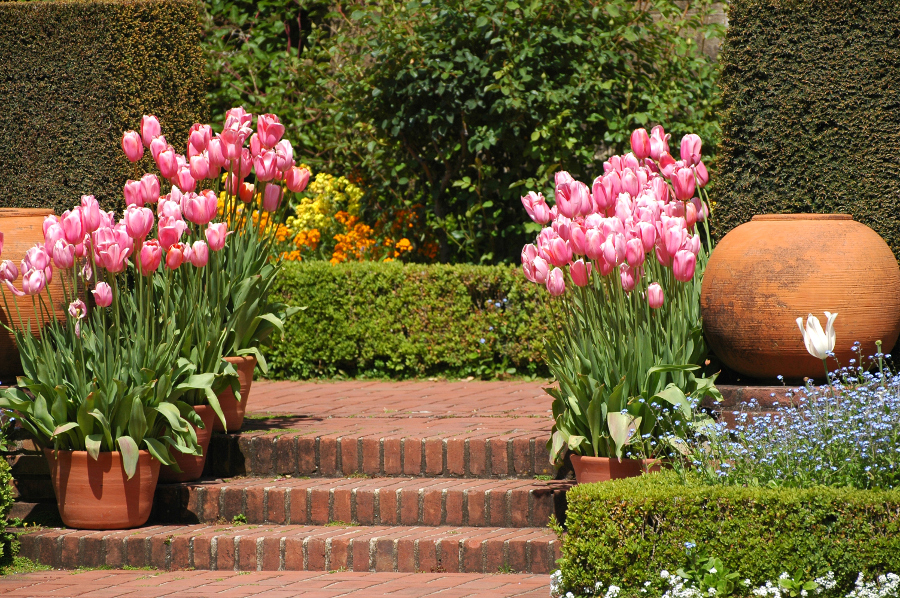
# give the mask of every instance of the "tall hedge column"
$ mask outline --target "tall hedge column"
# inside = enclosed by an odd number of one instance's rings
[[[721,57],[722,68],[721,85],[725,110],[714,223],[720,236],[755,214],[783,212],[849,213],[884,236],[896,255],[900,255],[900,46],[900,13],[894,0],[858,2],[851,0],[732,0],[728,11],[729,25]]]
[[[205,72],[200,42],[202,34],[198,5],[186,0],[159,1],[49,2],[0,3],[0,98],[4,98],[0,118],[0,207],[51,207],[60,213],[82,194],[93,193],[107,210],[122,205],[122,183],[135,175],[135,167],[127,161],[120,147],[122,131],[136,127],[143,114],[155,114],[166,123],[168,141],[182,152],[190,125],[206,121]],[[141,174],[153,163],[148,151],[139,165]]]

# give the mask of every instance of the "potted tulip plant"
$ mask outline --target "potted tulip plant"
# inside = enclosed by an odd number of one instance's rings
[[[548,366],[560,386],[546,389],[553,398],[554,427],[548,445],[553,464],[560,465],[569,452],[578,482],[595,481],[638,474],[670,451],[662,439],[683,436],[706,419],[692,408],[704,396],[720,398],[713,379],[696,376],[706,357],[699,307],[700,283],[710,241],[705,223],[709,207],[702,194],[709,177],[700,157],[700,140],[695,134],[684,137],[679,162],[669,154],[668,138],[662,127],[655,127],[651,135],[639,128],[632,136],[632,153],[610,158],[604,165],[605,174],[597,177],[590,188],[564,172],[556,173],[555,204],[551,209],[541,193],[531,192],[521,200],[532,221],[545,225],[535,243],[523,247],[522,268],[528,280],[546,286],[558,325],[547,345]]]
[[[156,227],[159,238],[147,239],[156,224],[151,210],[130,206],[119,223],[112,212],[102,212],[93,196],[84,196],[81,205],[59,217],[51,216],[44,221],[44,245],[31,248],[22,264],[22,290],[15,286],[20,272],[8,259],[0,265],[0,278],[15,297],[16,314],[19,301],[31,302],[38,313],[49,309],[39,294],[54,275],[61,279],[67,311],[65,322],[54,320],[38,332],[22,319],[14,332],[25,375],[19,378],[17,387],[0,391],[0,407],[15,411],[22,425],[45,450],[62,518],[67,526],[92,529],[118,529],[142,525],[148,519],[160,466],[175,464],[171,451],[195,455],[199,450],[195,428],[202,422],[191,406],[180,399],[188,392],[198,391],[214,397],[208,376],[198,375],[196,365],[183,357],[184,347],[198,321],[179,304],[178,281],[160,266],[163,248],[167,264],[179,252],[178,244],[165,243],[165,226]]]
[[[309,171],[296,167],[290,142],[282,138],[285,130],[276,115],[258,115],[255,132],[252,128],[253,116],[240,107],[228,110],[221,133],[214,133],[210,125],[195,124],[189,133],[187,157],[178,154],[168,145],[155,116],[144,116],[140,133],[129,132],[134,150],[130,158],[139,159],[143,152],[140,142],[151,151],[163,177],[173,182],[173,193],[192,195],[197,183],[204,180],[214,181],[215,191],[203,191],[199,200],[179,198],[186,220],[195,225],[201,225],[218,215],[222,218],[220,243],[224,245],[225,230],[232,236],[215,268],[208,270],[206,284],[222,289],[222,293],[206,295],[220,298],[224,303],[208,310],[206,330],[225,334],[215,339],[197,339],[195,346],[211,347],[201,355],[195,355],[192,360],[206,364],[203,369],[208,371],[218,360],[218,352],[225,356],[225,374],[236,374],[237,382],[216,386],[222,414],[214,423],[214,430],[235,431],[241,427],[256,364],[266,373],[266,363],[260,348],[275,331],[283,332],[284,320],[298,309],[272,299],[271,291],[282,262],[273,250],[276,226],[286,209],[285,192],[301,192],[309,181]],[[217,210],[210,211],[217,197]]]

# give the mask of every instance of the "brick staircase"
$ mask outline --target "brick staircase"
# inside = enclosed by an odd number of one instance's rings
[[[534,476],[553,475],[545,445],[549,434],[548,401],[538,385],[526,383],[472,383],[256,383],[248,406],[252,411],[240,433],[213,435],[204,479],[194,483],[159,485],[149,525],[135,530],[94,532],[45,527],[21,535],[20,555],[56,568],[147,567],[163,570],[267,571],[340,571],[417,573],[551,573],[559,554],[559,539],[546,525],[565,495]],[[53,508],[40,456],[24,454],[14,465],[20,497],[16,515]]]

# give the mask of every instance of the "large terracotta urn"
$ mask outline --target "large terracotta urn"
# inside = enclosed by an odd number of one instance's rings
[[[661,471],[661,464],[660,460],[623,458],[622,459],[602,457],[583,456],[572,454],[570,459],[578,484],[601,482],[632,477],[638,477],[644,473]]]
[[[184,454],[174,448],[170,448],[170,453],[176,462],[181,472],[176,472],[171,466],[161,466],[159,478],[159,483],[169,483],[186,482],[198,480],[202,475],[206,460],[210,441],[213,429],[213,423],[216,416],[211,405],[197,405],[192,408],[200,417],[204,427],[199,428],[191,424],[195,431],[201,450],[201,455]]]
[[[890,351],[900,335],[900,268],[890,248],[878,234],[844,214],[755,215],[751,221],[732,230],[717,244],[707,264],[702,285],[701,308],[706,337],[713,352],[728,367],[751,378],[773,378],[780,375],[793,380],[805,377],[823,378],[823,362],[807,353],[796,319],[812,312],[825,327],[825,311],[838,314],[834,324],[836,336],[835,355],[838,361],[829,358],[828,365],[831,370],[860,357],[851,347],[858,341],[864,357],[876,353],[876,341],[882,340],[884,352]]]
[[[9,385],[15,384],[15,377],[22,374],[21,364],[13,335],[4,327],[20,328],[19,312],[26,325],[30,321],[33,332],[50,320],[48,315],[41,319],[36,313],[30,297],[18,298],[18,313],[16,309],[16,298],[4,284],[0,284],[0,291],[6,301],[0,300],[0,330],[0,384]],[[55,212],[46,209],[1,208],[0,213],[0,232],[4,234],[1,260],[11,260],[21,271],[21,263],[28,249],[44,242],[42,224],[45,217]],[[65,308],[62,283],[59,276],[53,276],[51,283],[40,295],[47,306],[51,305],[50,297],[54,302],[54,308],[58,316],[63,316]],[[18,279],[14,284],[20,291],[22,288],[22,271]]]

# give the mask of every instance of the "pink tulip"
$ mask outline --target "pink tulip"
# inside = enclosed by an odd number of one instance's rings
[[[139,255],[140,262],[139,265],[139,271],[144,276],[148,276],[157,270],[161,262],[162,250],[159,241],[154,238],[143,243]]]
[[[676,167],[676,162],[672,156],[667,153],[663,153],[659,160],[659,166],[663,176],[667,178],[671,178]]]
[[[157,157],[156,162],[162,176],[166,179],[172,179],[176,174],[178,170],[178,162],[175,151],[170,147],[160,151]]]
[[[681,282],[686,282],[691,281],[695,273],[696,261],[696,257],[693,252],[686,250],[680,250],[674,255],[673,266],[673,272],[675,279]]]
[[[241,155],[244,138],[238,130],[226,129],[218,137],[221,142],[223,154],[226,159],[231,160],[239,159]]]
[[[92,232],[98,228],[100,224],[100,211],[99,204],[93,195],[81,195],[80,216],[82,220],[82,227],[86,233]]]
[[[550,268],[550,264],[542,257],[539,256],[533,259],[533,270],[534,282],[541,284],[546,284],[549,276]]]
[[[607,174],[614,172],[620,172],[624,167],[621,157],[616,155],[609,158],[604,164],[604,172]]]
[[[126,181],[123,191],[126,205],[127,206],[135,205],[139,207],[143,207],[144,201],[142,182],[139,180],[132,180],[130,179]]]
[[[189,131],[189,144],[197,151],[203,151],[207,149],[208,145],[212,138],[212,131],[210,125],[195,123]]]
[[[108,307],[112,304],[113,294],[110,285],[105,282],[101,282],[96,285],[95,289],[91,291],[94,297],[95,304],[99,307]]]
[[[675,254],[681,247],[687,233],[685,229],[679,226],[673,226],[664,230],[662,237],[662,240],[667,254],[671,256]]]
[[[680,151],[681,159],[689,166],[698,164],[701,159],[701,152],[702,142],[700,137],[695,134],[689,134],[684,136],[681,142]]]
[[[622,188],[623,192],[628,193],[632,198],[636,198],[640,191],[640,181],[634,172],[630,168],[624,170],[622,173]]]
[[[521,255],[521,262],[524,274],[527,280],[531,282],[536,282],[534,274],[534,259],[540,256],[537,247],[533,244],[524,245]]]
[[[669,188],[664,179],[658,177],[649,181],[649,185],[652,196],[656,199],[656,201],[664,204],[669,201]]]
[[[615,196],[611,195],[612,183],[604,184],[604,177],[597,177],[594,181],[592,187],[592,197],[594,210],[604,215],[609,208],[614,206],[616,201]]]
[[[177,269],[184,262],[186,249],[184,244],[179,242],[174,244],[167,249],[165,261],[166,267],[172,270]]]
[[[252,121],[252,113],[248,113],[242,106],[229,109],[226,113],[225,128],[239,128],[248,127]]]
[[[697,180],[697,185],[701,188],[705,187],[709,181],[709,174],[705,165],[701,160],[696,165],[692,166]]]
[[[586,255],[586,237],[584,229],[576,223],[573,223],[570,230],[569,241],[573,254]]]
[[[150,147],[151,154],[154,160],[158,162],[158,157],[161,152],[170,147],[164,136],[161,135],[151,140],[149,147]]]
[[[260,154],[254,162],[257,179],[260,181],[268,181],[273,179],[277,171],[277,158],[276,153],[271,149]]]
[[[215,210],[211,211],[208,208],[208,202],[206,197],[194,194],[191,194],[183,199],[182,204],[184,215],[187,220],[196,224],[203,225],[207,224],[212,221],[216,214]]]
[[[0,280],[12,282],[18,278],[19,274],[19,270],[13,261],[8,259],[0,263]]]
[[[191,248],[190,259],[191,264],[196,267],[203,267],[208,264],[209,256],[209,249],[207,243],[201,240],[199,240],[194,242]]]
[[[623,164],[625,169],[630,169],[636,174],[640,166],[639,160],[637,158],[633,153],[629,152],[622,159]]]
[[[600,230],[590,229],[585,234],[585,255],[592,260],[599,260],[603,255],[602,245],[604,238]]]
[[[671,136],[666,134],[662,126],[657,125],[652,129],[650,138],[651,152],[650,154],[653,160],[659,161],[662,154],[670,152],[669,151],[668,141]]]
[[[196,186],[196,180],[192,177],[190,167],[182,167],[177,170],[173,183],[183,192],[190,192],[195,190]]]
[[[642,160],[651,156],[651,147],[650,138],[647,132],[644,128],[640,128],[633,131],[631,135],[631,147],[634,154],[637,158]]]
[[[546,283],[546,287],[549,293],[553,296],[559,296],[565,293],[565,283],[563,273],[559,268],[553,268],[548,275]]]
[[[651,283],[648,287],[647,295],[648,305],[653,309],[659,309],[664,304],[664,295],[662,287],[657,283]]]
[[[643,264],[645,260],[645,254],[642,240],[639,238],[634,238],[626,241],[626,262],[633,268],[637,267]]]
[[[202,155],[197,155],[190,158],[190,164],[189,171],[192,178],[197,181],[206,179],[209,174],[209,165],[208,156]]]
[[[684,210],[685,214],[684,216],[686,224],[689,229],[693,229],[694,224],[698,221],[698,215],[696,207],[692,200],[684,204]]]
[[[560,237],[556,237],[549,242],[548,249],[548,253],[550,258],[550,262],[555,266],[560,267],[569,263],[572,258],[572,252],[570,244]]]
[[[235,160],[234,172],[238,174],[239,178],[244,179],[252,173],[254,165],[254,159],[247,148],[243,148],[239,166]]]
[[[698,256],[701,247],[701,243],[700,236],[695,234],[696,235],[689,235],[685,240],[683,244],[682,248],[692,252],[696,256]]]
[[[557,171],[555,174],[555,186],[559,187],[563,185],[574,181],[573,177],[569,173],[565,171]]]
[[[167,250],[173,245],[179,242],[183,233],[187,226],[182,220],[178,220],[174,218],[164,216],[159,218],[158,233],[158,237],[160,245]]]
[[[153,228],[154,220],[153,212],[149,208],[143,207],[139,207],[132,205],[127,208],[124,214],[124,219],[127,233],[132,239],[141,240],[145,238]]]
[[[180,204],[176,201],[168,200],[163,199],[159,204],[157,208],[157,214],[161,217],[165,217],[172,218],[176,220],[182,220],[183,218]]]
[[[143,156],[144,148],[140,135],[136,132],[131,130],[124,132],[122,140],[122,147],[128,160],[132,162],[137,162]]]
[[[207,149],[209,165],[210,169],[218,169],[224,167],[226,163],[226,159],[223,146],[221,140],[217,138],[214,138],[209,141]]]
[[[263,114],[258,116],[257,121],[257,134],[262,145],[267,148],[272,148],[279,142],[285,131],[285,128],[276,115],[272,114]]]
[[[127,258],[130,253],[129,249],[117,243],[106,245],[106,249],[99,251],[99,264],[112,273],[118,273],[124,271],[127,262]]]
[[[573,282],[576,286],[583,287],[589,284],[592,267],[591,262],[585,263],[581,258],[572,264],[569,270],[569,272]]]
[[[56,241],[52,251],[53,261],[58,268],[65,269],[69,269],[74,265],[75,259],[75,246],[67,243],[61,239]]]
[[[227,235],[231,234],[227,229],[227,224],[223,223],[213,223],[208,225],[205,234],[209,247],[213,251],[219,251],[224,248],[226,241]]]
[[[24,273],[23,280],[23,292],[18,292],[13,288],[15,294],[20,296],[27,295],[35,295],[41,292],[45,287],[47,283],[45,271],[37,269],[30,269]]]
[[[678,200],[685,201],[689,200],[694,196],[695,188],[694,172],[689,168],[681,168],[676,170],[671,178],[672,187],[675,195]]]
[[[604,242],[602,246],[605,261],[611,264],[619,265],[624,262],[627,254],[626,243],[624,235],[616,233],[610,234]]]
[[[83,319],[87,312],[87,308],[84,302],[80,299],[76,299],[76,300],[70,303],[68,307],[68,313],[74,318],[79,319]]]
[[[606,276],[611,274],[616,267],[616,265],[608,262],[604,259],[600,259],[597,261],[598,271],[601,276]]]
[[[264,189],[263,202],[263,209],[268,212],[274,212],[278,207],[281,197],[281,185],[268,183]]]
[[[285,173],[285,183],[288,189],[293,192],[301,192],[305,190],[309,181],[311,173],[308,169],[295,166]],[[548,218],[543,222],[546,223],[549,219],[549,209],[544,201],[544,207]]]
[[[140,126],[142,142],[145,147],[150,148],[152,141],[161,135],[161,126],[156,116],[152,115],[143,115]]]
[[[140,179],[141,187],[141,195],[143,203],[154,203],[158,201],[160,196],[160,185],[159,180],[155,174],[147,173]]]
[[[265,148],[263,146],[261,142],[258,134],[255,133],[250,136],[249,143],[250,154],[254,159],[260,155]]]
[[[623,290],[627,293],[633,291],[640,278],[640,271],[631,267],[623,266],[620,269],[620,279]]]
[[[568,218],[573,218],[584,212],[589,212],[591,207],[588,191],[586,185],[578,181],[572,181],[561,185],[556,188],[556,205],[559,210],[559,213]],[[587,200],[588,206],[583,206],[583,200]]]
[[[61,219],[61,224],[65,238],[70,244],[76,244],[81,242],[85,233],[81,215],[81,211],[80,207],[76,207],[73,211],[65,211]]]
[[[277,158],[277,167],[279,171],[284,172],[291,169],[294,165],[293,156],[293,148],[289,140],[283,139],[276,144],[275,150]]]
[[[238,194],[241,201],[245,203],[250,203],[253,199],[255,192],[255,185],[251,184],[252,183],[242,182]]]

